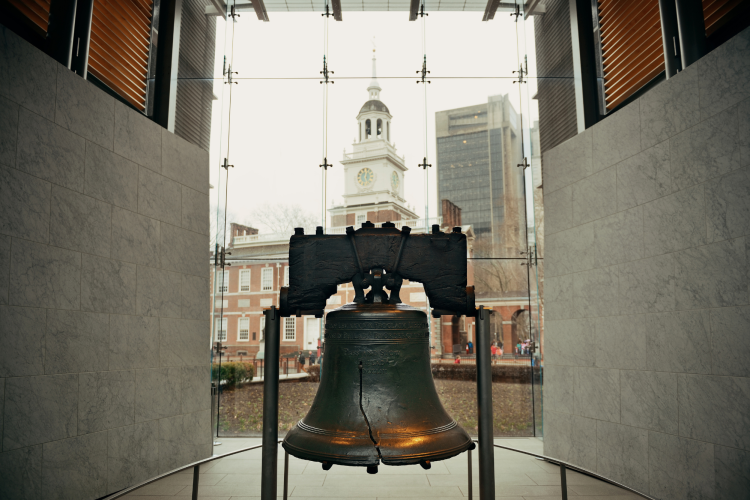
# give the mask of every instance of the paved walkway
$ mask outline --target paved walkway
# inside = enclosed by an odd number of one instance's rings
[[[289,500],[336,498],[367,500],[403,500],[468,498],[468,467],[466,453],[452,459],[434,463],[428,472],[417,466],[390,467],[380,466],[378,475],[368,475],[363,468],[334,466],[330,471],[323,471],[320,464],[299,460],[290,456],[289,479]],[[495,449],[496,478],[496,497],[505,500],[561,500],[559,467],[523,454]],[[247,500],[260,498],[261,453],[259,449],[211,462],[201,468],[199,496],[200,500]],[[641,497],[586,476],[569,471],[567,477],[569,500],[633,500]],[[135,492],[127,497],[134,500],[185,500],[191,498],[192,472],[185,472],[164,479]],[[495,443],[542,454],[542,442],[534,438],[514,438],[510,439],[497,439]],[[259,438],[221,438],[222,445],[214,448],[216,455],[261,443]],[[282,495],[284,450],[280,448],[278,494]],[[474,452],[473,484],[474,498],[478,498],[477,453]]]

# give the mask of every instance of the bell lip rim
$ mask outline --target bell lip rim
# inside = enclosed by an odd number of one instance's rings
[[[383,313],[397,311],[401,313],[419,313],[422,315],[426,316],[426,313],[420,309],[405,303],[392,304],[388,303],[371,303],[361,304],[354,302],[350,302],[328,312],[326,316],[336,313],[369,312],[375,313],[383,311]],[[365,310],[360,310],[360,308],[365,308]]]

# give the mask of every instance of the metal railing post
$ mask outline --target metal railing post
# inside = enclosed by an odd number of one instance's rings
[[[283,500],[288,500],[288,478],[289,458],[289,454],[285,449],[284,477],[283,484]]]
[[[199,480],[200,464],[194,466],[193,471],[193,479],[192,496],[192,500],[198,500]]]
[[[470,449],[467,451],[468,455],[468,496],[469,500],[473,500],[472,477],[472,450]]]
[[[277,494],[277,465],[278,443],[278,401],[279,379],[279,363],[272,362],[265,366],[263,412],[263,432],[261,495],[262,500],[276,500]],[[279,359],[280,339],[280,328],[281,318],[277,308],[273,306],[269,309],[264,311],[266,326],[266,332],[265,355],[272,359]]]
[[[560,465],[561,487],[562,496],[562,500],[567,500],[568,498],[567,490],[566,473],[566,469],[565,465],[561,463]]]
[[[480,306],[477,312],[477,353],[476,357],[477,373],[478,427],[479,459],[479,500],[490,500],[495,498],[494,456],[493,437],[492,383],[490,319],[491,310],[487,310]]]

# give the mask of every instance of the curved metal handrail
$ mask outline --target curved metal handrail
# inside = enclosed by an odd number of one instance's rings
[[[594,472],[558,459],[510,447],[494,444],[493,445],[494,447],[524,454],[561,466],[561,476],[564,476],[564,469],[569,469],[586,475],[628,491],[638,495],[649,500],[657,500],[657,499],[637,490],[600,475]]]

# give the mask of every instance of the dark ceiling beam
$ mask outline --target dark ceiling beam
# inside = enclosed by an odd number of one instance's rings
[[[410,5],[409,17],[409,21],[415,21],[417,18],[420,5],[420,0],[411,0]]]
[[[500,3],[500,0],[488,0],[488,2],[483,16],[482,21],[492,20]]]
[[[254,9],[258,19],[265,22],[269,22],[268,14],[263,0],[252,0],[252,5]]]
[[[342,17],[341,2],[340,0],[331,0],[332,8],[335,21],[342,21]]]

